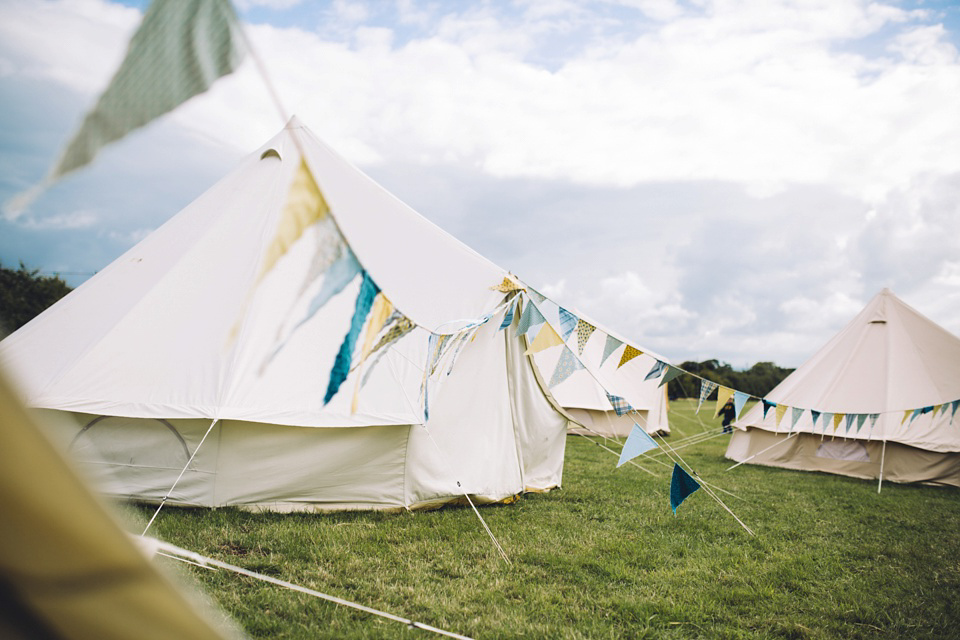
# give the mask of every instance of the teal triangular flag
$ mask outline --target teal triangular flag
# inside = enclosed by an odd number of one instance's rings
[[[812,419],[813,425],[813,430],[815,430],[817,423],[817,421],[821,414],[819,411],[814,410],[810,410],[811,412]]]
[[[951,423],[952,423],[954,416],[957,411],[958,406],[960,406],[960,400],[955,400],[951,402]]]
[[[848,434],[856,414],[847,414],[845,417],[845,430]]]
[[[654,440],[639,425],[635,423],[626,441],[623,446],[617,466],[618,467],[641,454],[658,446]]]
[[[765,419],[769,409],[777,407],[776,403],[774,403],[765,399],[762,399],[763,415],[763,419]]]
[[[700,488],[699,484],[685,471],[681,467],[675,463],[671,480],[670,503],[675,515],[678,507],[686,498]]]
[[[859,433],[863,426],[867,418],[867,414],[857,414],[857,427],[856,431]]]
[[[792,407],[792,413],[791,432],[802,415],[804,411],[802,408]]]
[[[613,336],[607,335],[600,364],[601,367],[606,359],[623,344],[622,342]]]
[[[660,382],[658,387],[662,387],[669,382],[684,373],[684,370],[668,365],[667,364],[667,369]]]
[[[922,413],[922,409],[919,408],[912,411],[908,425],[912,423],[914,419]]]
[[[335,358],[324,399],[324,405],[330,402],[349,373],[354,345],[362,327],[369,313],[375,297],[380,292],[379,288],[369,276],[366,271],[363,271],[361,287],[356,300],[354,314],[348,331]]]
[[[869,414],[868,417],[870,421],[870,431],[874,428],[880,414],[874,413],[873,414]]]
[[[516,332],[517,336],[523,335],[527,334],[530,330],[543,324],[547,320],[531,300],[525,306],[518,324]]]
[[[734,400],[735,414],[738,419],[741,412],[745,404],[750,396],[743,392],[739,391],[735,391],[734,396]]]
[[[517,295],[511,303],[498,330],[502,330],[508,327],[512,324],[515,312],[515,309],[519,298]]]
[[[582,364],[574,353],[568,347],[564,346],[560,357],[547,387],[551,388],[562,382],[579,369],[583,368]]]
[[[833,418],[834,414],[831,412],[821,412],[822,420],[822,427],[823,433],[825,433],[828,425],[832,423]]]

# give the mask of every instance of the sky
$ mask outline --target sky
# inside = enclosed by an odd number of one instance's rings
[[[22,213],[5,206],[0,216],[0,263],[59,274],[75,287],[158,227],[280,130],[293,113],[331,146],[408,204],[463,242],[557,301],[676,363],[715,358],[742,369],[762,360],[793,368],[802,364],[884,287],[955,335],[960,328],[960,4],[938,0],[607,0],[367,1],[235,0],[234,4],[284,110],[281,115],[252,59],[177,110],[103,150],[93,164],[57,182]],[[93,0],[0,0],[0,203],[41,181],[119,63],[148,2]]]

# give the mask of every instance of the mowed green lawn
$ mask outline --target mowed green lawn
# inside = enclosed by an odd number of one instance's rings
[[[673,514],[669,505],[670,467],[638,459],[655,476],[629,465],[616,469],[616,457],[587,438],[569,436],[562,490],[523,497],[517,504],[481,508],[481,513],[509,556],[505,564],[469,507],[401,514],[349,513],[318,515],[250,514],[235,510],[163,509],[150,533],[179,546],[268,575],[447,630],[476,637],[647,638],[960,638],[960,490],[886,484],[878,496],[876,482],[744,465],[726,473],[731,463],[723,458],[727,435],[678,451],[709,483],[737,495],[718,494],[757,535],[751,536],[704,490],[695,493]],[[432,634],[224,571],[210,571],[159,559],[175,571],[189,574],[250,636],[264,638],[361,638],[428,637]],[[696,417],[692,401],[671,405],[672,442],[708,430],[720,432],[711,407]],[[132,530],[146,522],[152,509],[126,508]]]

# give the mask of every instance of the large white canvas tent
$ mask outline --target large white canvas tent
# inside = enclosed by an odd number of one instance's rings
[[[105,494],[151,502],[161,501],[194,455],[167,502],[181,505],[245,507],[276,510],[421,508],[471,496],[476,502],[502,501],[525,491],[560,486],[567,419],[543,387],[521,336],[498,328],[505,309],[504,272],[418,215],[328,148],[295,119],[275,137],[167,223],[47,311],[0,343],[0,359],[15,375],[29,406],[44,410],[64,444]],[[377,317],[377,304],[359,333],[365,354],[393,328],[401,337],[355,365],[329,404],[323,402],[333,364],[359,307],[367,275],[401,316]],[[310,306],[333,277],[332,267],[319,278],[313,266],[328,242],[334,225],[364,271],[318,310]],[[304,178],[303,160],[332,214],[290,235],[283,227],[295,185]]]
[[[960,418],[954,415],[960,395],[960,340],[884,289],[839,334],[766,396],[766,400],[779,406],[768,406],[765,417],[761,402],[739,419],[725,455],[732,460],[795,469],[829,472],[861,478],[960,486]]]

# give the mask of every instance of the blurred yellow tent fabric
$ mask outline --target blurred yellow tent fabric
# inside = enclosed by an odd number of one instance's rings
[[[191,602],[151,565],[145,556],[92,495],[37,426],[5,380],[0,376],[0,528],[0,615],[0,637],[7,639],[61,638],[82,640],[137,639],[218,639],[236,635],[234,631],[219,630],[194,607]]]

